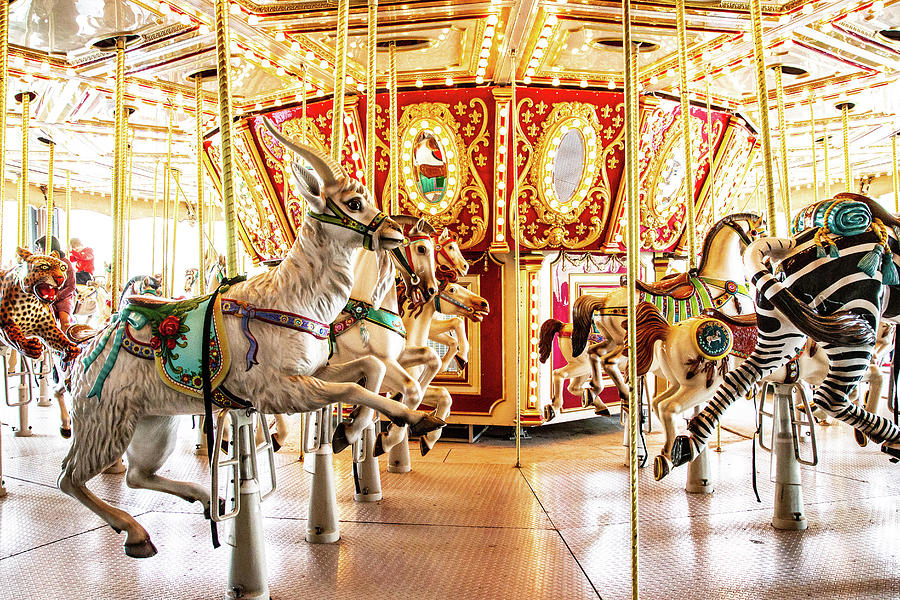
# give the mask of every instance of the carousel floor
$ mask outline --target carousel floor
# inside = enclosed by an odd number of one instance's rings
[[[295,447],[289,445],[277,458],[278,490],[264,505],[270,590],[273,598],[526,599],[629,598],[631,593],[628,478],[617,420],[598,418],[587,421],[542,427],[523,443],[523,468],[514,469],[514,444],[497,432],[473,444],[441,442],[427,458],[420,458],[413,443],[413,472],[406,474],[381,473],[385,500],[370,504],[353,503],[348,451],[335,458],[342,540],[332,545],[311,545],[303,541],[310,476],[302,470]],[[656,484],[648,467],[640,473],[640,561],[642,598],[900,598],[900,466],[891,464],[875,447],[857,448],[845,426],[821,428],[820,464],[802,471],[809,529],[804,532],[775,531],[770,524],[774,485],[769,481],[769,455],[760,453],[757,469],[762,503],[756,503],[750,484],[750,442],[725,432],[722,452],[710,456],[717,491],[703,496],[685,494],[683,470]],[[101,475],[91,485],[96,494],[130,511],[147,528],[160,552],[154,559],[136,560],[123,556],[122,539],[85,508],[56,489],[55,480],[68,443],[57,435],[56,408],[31,408],[34,437],[14,438],[10,425],[18,422],[15,411],[2,405],[3,473],[9,495],[0,501],[0,598],[206,599],[223,597],[229,556],[228,547],[212,550],[208,526],[196,506],[159,493],[127,489],[121,475]],[[180,446],[164,470],[172,477],[207,481],[206,460],[193,454],[193,435],[187,419]],[[750,414],[730,414],[729,424],[746,429]],[[652,454],[661,443],[659,431],[647,436]]]

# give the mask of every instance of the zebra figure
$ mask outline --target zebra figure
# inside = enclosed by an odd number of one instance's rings
[[[882,446],[883,451],[895,458],[900,457],[900,426],[850,402],[848,397],[869,367],[876,339],[876,329],[880,318],[896,323],[900,322],[900,288],[895,261],[900,260],[900,220],[869,198],[851,193],[840,193],[832,200],[822,202],[803,211],[794,222],[794,230],[804,229],[790,238],[765,237],[751,243],[743,257],[747,278],[757,290],[758,340],[755,350],[741,366],[729,372],[707,407],[689,422],[686,435],[677,436],[671,454],[673,466],[685,464],[698,456],[715,430],[718,419],[736,399],[745,395],[753,384],[782,366],[800,351],[808,336],[819,343],[829,359],[830,367],[824,382],[815,390],[813,402],[825,412],[857,429]],[[834,209],[839,203],[851,209],[851,216]],[[778,265],[776,277],[767,262]]]

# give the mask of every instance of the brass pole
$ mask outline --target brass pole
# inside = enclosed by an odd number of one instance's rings
[[[772,153],[768,106],[768,94],[765,75],[765,66],[761,17],[761,0],[750,0],[751,25],[754,45],[754,56],[757,81],[757,103],[759,108],[760,128],[762,135],[763,164],[765,177],[766,217],[768,223],[769,235],[777,236],[774,175],[772,167],[773,157]]]
[[[366,181],[373,194],[375,190],[374,182],[375,176],[375,123],[377,76],[376,68],[377,42],[377,16],[378,0],[369,0],[368,7],[368,22],[366,88],[367,92],[366,105]]]
[[[68,244],[71,239],[71,188],[70,171],[66,170],[66,190],[65,203],[66,225],[66,244]]]
[[[307,128],[306,124],[307,112],[307,92],[309,85],[309,74],[307,65],[304,61],[302,65],[303,79],[303,93],[301,109],[301,143],[306,144],[307,142]]]
[[[791,205],[788,174],[788,164],[787,131],[785,119],[784,94],[781,65],[773,65],[775,79],[777,110],[781,156],[781,183],[782,201],[785,220],[789,227],[791,220]]]
[[[892,148],[892,180],[894,193],[895,207],[895,213],[900,213],[900,181],[898,181],[897,143],[897,138],[900,133],[894,133],[891,138]]]
[[[169,266],[168,289],[169,298],[174,296],[175,267],[177,234],[177,226],[179,210],[180,170],[173,168],[172,173],[176,186],[173,196],[173,206],[172,210],[173,216],[170,262]]]
[[[221,161],[223,209],[226,233],[226,276],[230,278],[236,276],[238,271],[236,240],[236,212],[234,200],[234,177],[232,157],[232,100],[230,86],[230,51],[229,16],[230,1],[226,0],[215,0],[217,65],[221,141]]]
[[[338,18],[335,54],[334,96],[331,146],[332,144],[332,158],[340,165],[344,140],[344,115],[347,57],[348,22],[349,14],[349,0],[339,0],[338,9]]]
[[[169,283],[165,281],[170,259],[169,254],[169,226],[171,186],[171,157],[173,122],[173,110],[172,105],[169,105],[169,109],[167,133],[167,151],[163,174],[163,212],[162,235],[162,259],[160,271],[163,277],[163,289],[165,292]]]
[[[639,600],[639,530],[637,470],[638,466],[639,411],[636,352],[637,345],[636,300],[636,283],[639,265],[639,186],[638,177],[639,99],[637,90],[638,74],[637,52],[632,41],[630,0],[623,0],[623,25],[625,128],[625,151],[627,219],[626,228],[627,266],[626,285],[628,301],[627,326],[629,389],[631,404],[629,411],[629,475],[631,523],[631,555],[632,599]],[[682,85],[681,90],[683,115],[688,115],[685,41],[684,36],[684,0],[677,0],[679,27],[679,57]],[[687,118],[683,118],[683,127],[686,156],[690,160],[690,137]],[[692,188],[693,179],[691,169],[687,168],[685,174],[686,187]],[[689,247],[691,268],[697,255],[692,243]],[[693,213],[693,189],[688,195],[691,199],[688,213]],[[693,224],[688,224],[689,234],[693,234]]]
[[[713,137],[711,110],[710,82],[711,76],[709,69],[707,69],[704,79],[705,84],[707,133],[707,158],[709,169],[708,177],[709,183],[709,201],[711,205],[712,221],[714,222],[718,220],[718,209],[715,202],[715,195],[713,165],[713,145],[715,141]],[[720,448],[717,444],[717,450]]]
[[[203,140],[202,122],[203,114],[202,79],[199,72],[195,77],[195,110],[196,124],[197,200],[198,238],[198,295],[205,295],[205,229],[204,191],[203,180],[202,146]]]
[[[812,164],[813,188],[814,194],[814,202],[818,202],[819,198],[818,189],[817,159],[816,154],[816,133],[815,124],[814,101],[814,92],[812,87],[809,91],[810,123],[811,144],[812,158],[811,160]]]
[[[46,211],[47,215],[45,245],[45,254],[49,255],[51,251],[52,247],[51,241],[53,236],[52,230],[54,202],[53,186],[55,154],[55,142],[46,137],[39,140],[43,142],[48,146],[49,155],[48,162],[48,182],[46,198]]]
[[[122,249],[123,235],[121,224],[121,212],[124,206],[124,182],[125,120],[124,95],[125,79],[125,37],[120,36],[115,39],[116,65],[115,91],[114,158],[112,201],[111,211],[113,223],[113,242],[111,284],[110,288],[111,292],[112,310],[116,312],[123,282],[122,277]]]
[[[510,148],[505,157],[511,165],[513,188],[509,200],[513,205],[512,209],[514,242],[515,294],[515,322],[519,330],[515,338],[515,361],[516,367],[515,390],[516,407],[515,416],[516,467],[521,469],[522,397],[523,374],[528,372],[526,366],[522,362],[522,356],[523,336],[529,340],[533,334],[526,324],[522,324],[522,302],[523,296],[520,257],[520,228],[518,202],[518,179],[517,164],[515,158],[517,150],[518,111],[516,94],[515,61],[516,52],[512,50],[509,54],[511,78],[510,113],[510,118],[508,130],[512,133],[509,137]]]
[[[390,111],[389,130],[390,168],[391,180],[390,205],[391,214],[399,214],[399,156],[398,93],[396,50],[396,44],[392,41],[389,46],[389,101]]]
[[[696,267],[697,255],[696,228],[695,219],[696,215],[694,197],[695,181],[692,157],[690,123],[690,109],[687,70],[687,45],[685,7],[684,0],[676,0],[678,48],[678,60],[680,76],[680,93],[681,115],[685,173],[684,179],[685,185],[685,203],[687,215],[686,223],[688,240],[688,262],[690,270]]]
[[[6,127],[8,72],[8,44],[9,2],[0,2],[0,186],[4,186],[5,180],[6,157],[5,153],[6,143],[5,139]],[[4,195],[0,193],[0,254],[2,254],[3,244],[3,231]],[[0,497],[6,495],[0,480]]]
[[[852,191],[852,175],[849,150],[849,110],[855,105],[850,102],[843,102],[836,107],[841,111],[842,125],[844,160],[844,167],[845,191],[848,192]]]
[[[155,276],[156,272],[156,257],[157,235],[157,215],[158,193],[157,185],[158,179],[159,160],[156,160],[154,171],[153,205],[152,230],[151,271],[151,275]]]
[[[25,248],[29,246],[27,226],[28,170],[28,149],[29,135],[28,131],[30,118],[30,103],[37,97],[34,92],[26,91],[16,94],[15,99],[22,104],[22,172],[20,182],[20,193],[18,211],[18,229],[17,242],[18,246]]]
[[[831,199],[830,188],[831,183],[829,165],[829,141],[828,124],[825,120],[824,127],[823,141],[824,151],[824,199]]]
[[[123,159],[127,164],[127,168],[123,168],[123,173],[127,173],[127,188],[124,192],[125,206],[120,212],[120,226],[124,235],[124,254],[122,274],[123,284],[130,272],[131,215],[132,205],[132,186],[134,151],[134,136],[132,131],[129,142],[129,118],[136,109],[132,107],[126,107],[123,115],[125,131],[124,135],[125,149],[123,153]],[[123,187],[126,180],[123,176]]]

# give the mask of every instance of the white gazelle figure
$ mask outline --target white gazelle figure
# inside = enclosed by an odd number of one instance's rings
[[[409,425],[419,435],[443,425],[441,420],[410,410],[401,403],[378,395],[386,367],[375,358],[366,356],[340,364],[326,364],[329,355],[328,326],[346,305],[353,285],[352,254],[360,246],[373,250],[396,248],[404,241],[400,227],[375,208],[364,185],[346,176],[334,162],[282,136],[267,123],[277,139],[312,166],[312,171],[296,161],[291,165],[298,189],[310,208],[299,235],[285,258],[276,268],[229,288],[224,301],[241,308],[241,318],[223,316],[220,337],[226,340],[235,364],[225,369],[219,386],[263,413],[292,413],[313,411],[339,401],[372,407],[400,425]],[[104,519],[116,531],[126,531],[125,552],[132,557],[148,557],[157,553],[147,532],[131,515],[106,503],[88,490],[85,484],[125,452],[128,458],[127,484],[131,486],[167,492],[209,507],[210,498],[205,486],[163,478],[156,473],[174,449],[178,415],[203,413],[203,400],[163,384],[154,362],[127,351],[114,356],[123,329],[134,347],[161,347],[158,338],[170,329],[161,322],[142,327],[121,316],[118,322],[84,348],[84,355],[95,360],[76,361],[71,373],[71,387],[77,419],[72,446],[63,463],[58,486]],[[145,312],[159,308],[161,304],[137,303]],[[91,397],[96,384],[103,384],[99,397]],[[116,331],[116,341],[110,342],[110,331]],[[365,378],[365,387],[352,383]]]

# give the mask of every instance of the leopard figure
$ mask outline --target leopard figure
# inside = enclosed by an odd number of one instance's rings
[[[41,358],[44,343],[52,349],[62,353],[65,361],[69,362],[78,356],[80,349],[58,326],[51,305],[55,301],[58,290],[65,282],[67,265],[56,256],[33,254],[22,248],[17,248],[17,255],[21,262],[10,270],[0,271],[0,341],[31,358],[36,359]]]

